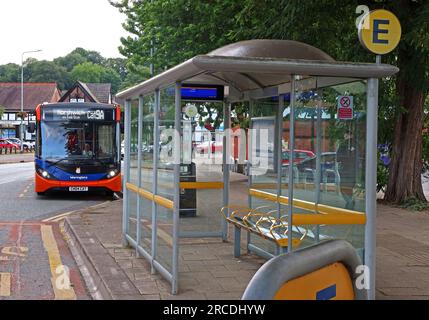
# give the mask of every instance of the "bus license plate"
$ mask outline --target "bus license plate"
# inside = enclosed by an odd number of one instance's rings
[[[74,192],[84,192],[88,191],[88,187],[69,187],[69,191]]]

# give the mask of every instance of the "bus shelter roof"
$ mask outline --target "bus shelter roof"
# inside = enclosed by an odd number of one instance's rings
[[[396,67],[388,64],[366,63],[358,63],[337,61],[319,49],[304,43],[288,40],[266,40],[262,39],[237,42],[215,50],[205,55],[198,55],[164,72],[122,92],[118,93],[116,97],[120,100],[131,100],[166,87],[176,82],[181,82],[212,85],[226,85],[241,94],[255,90],[270,88],[290,83],[291,75],[355,78],[379,78],[393,75],[400,70]]]

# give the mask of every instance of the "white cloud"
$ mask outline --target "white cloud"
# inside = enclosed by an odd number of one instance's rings
[[[57,57],[65,55],[77,47],[82,47],[88,50],[94,50],[99,52],[105,57],[121,57],[117,48],[120,44],[120,37],[128,35],[121,25],[125,20],[125,16],[109,4],[108,0],[0,0],[0,41],[1,45],[0,58],[0,64],[12,62],[20,64],[22,51],[42,49],[42,52],[30,54],[33,58],[51,60]]]

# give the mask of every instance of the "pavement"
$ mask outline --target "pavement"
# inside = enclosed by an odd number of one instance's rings
[[[33,152],[25,153],[19,153],[19,152],[15,154],[14,153],[10,154],[0,154],[0,165],[3,164],[19,163],[28,162],[34,162],[34,154]]]
[[[108,204],[102,204],[92,209],[83,209],[65,219],[65,229],[73,243],[73,251],[78,252],[79,260],[86,260],[84,272],[90,274],[91,287],[89,291],[97,299],[189,299],[193,300],[208,299],[220,300],[225,299],[240,299],[248,282],[264,262],[264,260],[243,250],[240,259],[234,259],[232,241],[224,243],[219,239],[182,239],[179,255],[179,295],[171,296],[169,283],[160,276],[151,274],[150,265],[145,259],[136,257],[135,249],[123,248],[121,236],[122,199]],[[377,299],[429,299],[429,227],[429,211],[413,212],[400,208],[379,204],[377,212]]]

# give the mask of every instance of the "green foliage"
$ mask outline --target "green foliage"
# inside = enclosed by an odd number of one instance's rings
[[[128,68],[126,59],[120,58],[104,58],[99,52],[77,48],[63,57],[59,57],[51,61],[39,61],[31,57],[25,61],[24,78],[26,82],[56,82],[61,90],[68,90],[77,79],[84,82],[105,83],[112,83],[112,92],[115,93],[121,88],[125,88],[130,84],[134,84],[148,78],[138,73],[130,72]],[[0,65],[0,82],[21,82],[21,66],[14,64],[7,64],[5,65]]]
[[[1,118],[5,111],[5,107],[1,106],[0,107],[0,118]]]
[[[10,63],[9,64],[3,65],[0,66],[0,82],[19,82],[20,80],[20,66],[16,64]]]
[[[134,65],[140,65],[149,66],[152,62],[156,73],[181,62],[198,54],[204,54],[223,45],[235,41],[229,36],[236,26],[235,14],[242,8],[242,1],[226,0],[200,1],[190,0],[168,0],[138,1],[118,0],[120,1],[109,1],[128,17],[123,27],[132,35],[121,39],[123,45],[119,51]],[[154,56],[150,56],[151,48],[154,48]]]
[[[401,207],[405,208],[409,210],[415,211],[419,211],[428,210],[429,208],[429,204],[428,202],[424,202],[414,197],[409,197],[402,202]]]
[[[114,69],[105,67],[101,65],[95,64],[91,62],[85,62],[74,67],[71,72],[71,78],[75,81],[80,81],[90,83],[112,83],[112,92],[117,92],[118,89],[121,83],[121,79],[118,73]]]
[[[381,159],[380,161],[380,152],[378,152],[377,169],[377,186],[376,188],[377,192],[383,191],[384,192],[388,182],[389,176],[389,170],[387,166],[386,167]]]
[[[122,39],[121,53],[128,58],[128,63],[133,66],[147,66],[153,63],[156,74],[198,54],[205,54],[226,44],[249,39],[285,39],[301,41],[322,49],[336,60],[370,62],[374,61],[375,57],[361,46],[357,38],[356,20],[358,16],[355,9],[359,5],[367,5],[372,10],[382,8],[389,10],[396,14],[401,22],[403,35],[399,47],[389,54],[383,56],[383,62],[399,66],[400,70],[398,76],[380,80],[379,111],[379,141],[391,145],[393,141],[395,123],[399,115],[407,110],[407,106],[400,105],[396,87],[398,78],[409,82],[427,95],[429,88],[429,1],[421,0],[390,1],[384,0],[316,0],[311,1],[293,0],[244,0],[240,1],[228,0],[154,0],[150,1],[136,0],[110,0],[111,3],[128,17],[123,27],[132,35]],[[424,159],[429,158],[429,139],[426,134],[424,138],[423,155]],[[337,128],[333,121],[328,133],[334,137],[341,135],[341,128]],[[385,184],[386,172],[382,171],[380,175],[380,186]],[[237,114],[244,115],[246,111],[237,106]],[[243,118],[238,123],[245,125]],[[208,111],[201,109],[202,114]]]
[[[150,72],[149,68],[142,66],[132,66],[131,64],[127,64],[125,67],[128,71],[126,75],[121,84],[120,89],[121,90],[131,87],[149,78],[150,78]]]
[[[76,52],[72,52],[63,57],[59,57],[53,60],[58,65],[63,67],[69,72],[77,65],[87,62],[87,59],[83,56]]]
[[[26,82],[57,82],[60,89],[64,89],[69,87],[73,84],[69,74],[65,68],[60,66],[55,63],[51,61],[42,61],[32,60],[28,62],[24,69],[24,78]]]

